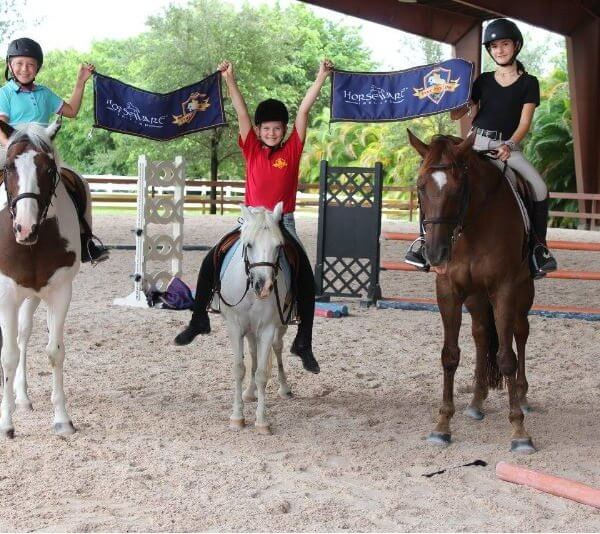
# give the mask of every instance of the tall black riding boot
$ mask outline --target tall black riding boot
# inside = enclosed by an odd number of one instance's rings
[[[291,348],[291,353],[300,357],[302,361],[304,369],[317,375],[320,371],[320,367],[314,356],[312,349],[312,331],[314,318],[315,302],[315,284],[314,275],[308,258],[303,248],[281,223],[280,227],[287,242],[291,243],[295,247],[299,260],[296,291],[297,295],[297,309],[300,320],[296,337],[293,342]]]
[[[549,200],[547,197],[545,200],[532,203],[532,225],[535,236],[532,240],[533,245],[532,256],[533,276],[535,280],[543,277],[549,272],[557,270],[557,262],[547,247],[546,242],[547,229],[549,206]]]
[[[191,319],[187,327],[180,333],[176,337],[174,341],[176,345],[186,345],[192,342],[198,334],[209,334],[211,330],[210,321],[207,310],[214,285],[214,247],[207,254],[202,263],[199,273],[197,283],[192,315]]]

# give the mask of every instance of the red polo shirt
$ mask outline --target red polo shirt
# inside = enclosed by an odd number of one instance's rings
[[[294,127],[289,138],[283,144],[281,148],[272,150],[262,144],[257,137],[255,131],[251,128],[244,143],[239,136],[238,143],[242,150],[246,163],[246,179],[245,202],[247,206],[262,207],[272,210],[278,202],[283,201],[283,213],[291,213],[295,210],[300,160],[303,148],[303,144],[299,137],[295,127]]]

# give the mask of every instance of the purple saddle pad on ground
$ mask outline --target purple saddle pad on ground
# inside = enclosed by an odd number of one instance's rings
[[[191,290],[182,280],[177,277],[173,277],[164,292],[153,291],[148,298],[149,306],[160,307],[164,309],[178,310],[191,309],[194,303],[194,299]]]

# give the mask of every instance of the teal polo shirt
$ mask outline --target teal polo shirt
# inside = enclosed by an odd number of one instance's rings
[[[34,89],[30,91],[23,90],[13,79],[0,88],[0,115],[8,116],[8,121],[11,126],[15,126],[22,123],[33,122],[47,126],[52,116],[59,111],[63,104],[63,100],[52,91],[43,85],[34,85]]]

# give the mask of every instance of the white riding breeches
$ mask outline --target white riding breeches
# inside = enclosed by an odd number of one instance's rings
[[[519,145],[517,145],[516,149],[512,151],[509,158],[506,162],[507,166],[507,176],[515,186],[516,184],[516,178],[513,172],[508,172],[509,168],[519,173],[529,184],[533,192],[534,200],[538,202],[546,199],[548,195],[548,189],[542,177],[532,164],[527,160],[523,154]],[[473,147],[475,151],[493,150],[504,144],[504,142],[490,139],[477,133]],[[504,170],[504,162],[494,159],[491,160],[499,169]]]

